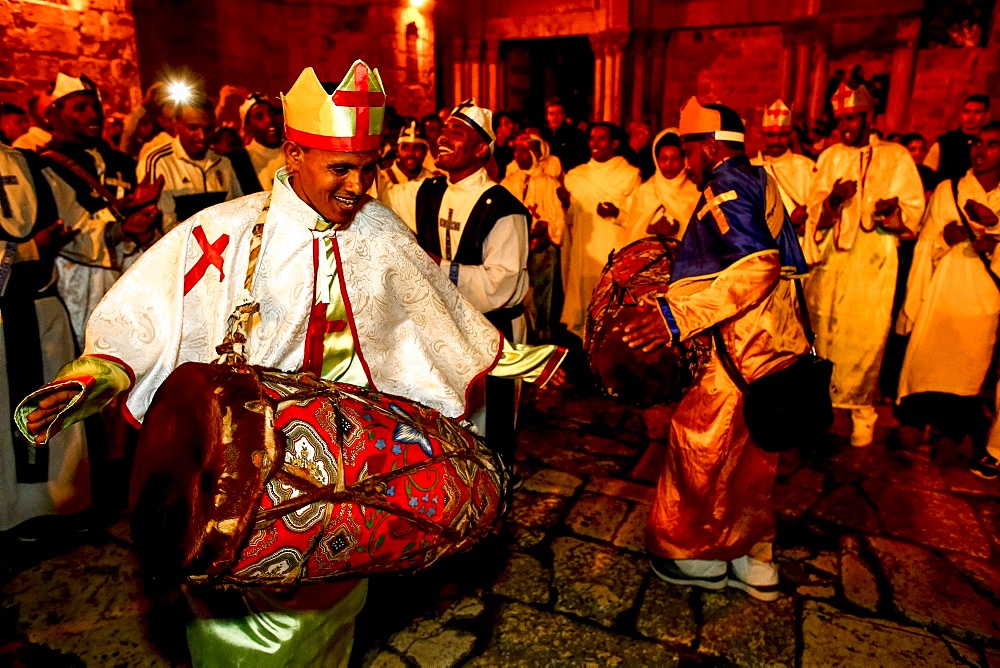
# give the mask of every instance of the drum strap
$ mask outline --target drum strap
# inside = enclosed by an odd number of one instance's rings
[[[251,320],[259,310],[259,303],[253,299],[252,291],[262,243],[264,225],[270,205],[270,195],[262,209],[253,227],[247,271],[241,302],[236,307],[229,318],[227,327],[228,331],[221,344],[216,347],[217,357],[212,364],[231,365],[247,365],[246,348]]]

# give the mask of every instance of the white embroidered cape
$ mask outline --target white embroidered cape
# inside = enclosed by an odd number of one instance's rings
[[[466,412],[466,393],[472,381],[495,365],[500,353],[501,335],[466,302],[419,246],[399,217],[374,200],[363,207],[347,231],[316,233],[317,214],[279,179],[275,178],[252,295],[261,306],[247,342],[249,363],[294,372],[302,368],[309,315],[313,300],[317,262],[314,241],[327,234],[335,237],[356,346],[368,370],[373,389],[404,396],[457,418]],[[269,195],[259,193],[208,208],[165,235],[116,283],[94,313],[88,325],[85,354],[111,356],[127,365],[136,378],[126,404],[135,419],[141,420],[157,388],[175,368],[185,361],[209,362],[216,357],[215,346],[223,341],[229,316],[245,298],[243,293],[252,229]],[[185,277],[201,262],[206,271],[185,296]],[[204,246],[212,245],[221,255],[222,273],[197,241],[203,231]]]

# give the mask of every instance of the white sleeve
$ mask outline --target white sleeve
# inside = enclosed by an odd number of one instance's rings
[[[520,303],[527,289],[528,224],[523,214],[513,214],[499,219],[483,244],[483,265],[463,265],[442,260],[440,265],[446,276],[453,278],[457,272],[457,286],[460,293],[478,310],[483,313]]]
[[[416,220],[416,201],[417,193],[423,181],[419,181],[412,181],[400,184],[390,185],[380,196],[380,200],[395,212],[415,235],[417,229]]]
[[[65,227],[78,232],[61,250],[60,254],[73,261],[96,266],[111,267],[112,263],[110,252],[105,241],[105,231],[108,224],[116,222],[113,214],[106,208],[91,214],[78,203],[75,190],[50,168],[44,168],[43,174],[49,184],[57,206],[58,214]]]

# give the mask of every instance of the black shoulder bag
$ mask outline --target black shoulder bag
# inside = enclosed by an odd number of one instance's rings
[[[814,443],[831,427],[834,419],[830,390],[833,363],[818,356],[813,348],[789,366],[748,383],[739,370],[725,345],[719,325],[711,327],[720,362],[729,376],[744,395],[743,412],[747,426],[756,445],[767,452],[779,452]],[[804,331],[811,347],[815,338],[811,325],[803,288],[799,279],[795,279],[796,291]]]

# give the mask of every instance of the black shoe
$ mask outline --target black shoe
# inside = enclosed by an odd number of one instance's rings
[[[970,468],[971,472],[981,478],[988,480],[997,479],[1000,475],[1000,461],[988,454],[977,460],[971,463]]]
[[[521,488],[523,486],[524,480],[520,473],[514,472],[510,479],[510,486],[512,490],[516,490]]]
[[[650,561],[651,568],[656,575],[666,582],[678,585],[695,586],[711,590],[720,590],[726,587],[727,581],[726,562],[719,562],[721,571],[717,574],[711,574],[694,576],[684,573],[672,559],[655,556],[651,556]]]

